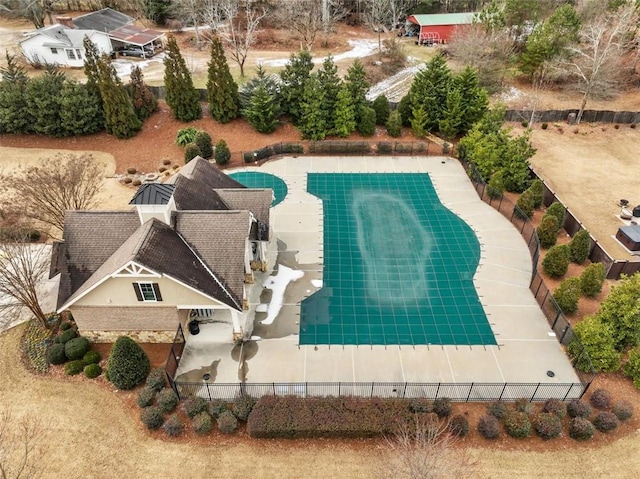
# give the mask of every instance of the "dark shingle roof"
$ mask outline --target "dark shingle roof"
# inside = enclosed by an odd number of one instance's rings
[[[136,193],[129,203],[132,205],[167,205],[176,186],[171,184],[151,183],[144,184],[139,187]]]
[[[273,190],[269,189],[217,189],[216,192],[232,210],[247,210],[251,212],[259,223],[264,226],[262,230],[267,236],[259,239],[268,240],[268,235],[270,207],[273,197]]]
[[[134,18],[110,8],[104,8],[104,9],[79,16],[73,19],[74,26],[79,29],[96,30],[103,32],[109,32],[134,22]]]

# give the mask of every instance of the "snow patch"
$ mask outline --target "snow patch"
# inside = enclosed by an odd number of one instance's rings
[[[351,46],[351,50],[333,56],[334,62],[352,58],[363,58],[371,55],[378,49],[378,43],[374,40],[348,40],[348,44]],[[280,67],[284,67],[289,62],[290,58],[283,59],[275,59],[269,60],[257,59],[257,62],[265,66]],[[324,61],[326,57],[316,57],[312,59],[314,64],[320,64]]]
[[[261,321],[261,324],[268,325],[272,324],[276,317],[278,315],[283,304],[285,289],[290,282],[298,280],[304,276],[304,272],[302,271],[294,270],[283,265],[280,265],[276,276],[270,276],[264,281],[263,286],[264,288],[272,290],[272,297],[268,307],[268,313],[267,318]]]
[[[157,55],[151,58],[137,61],[133,60],[125,59],[118,59],[111,62],[116,71],[117,76],[121,79],[130,75],[134,67],[138,66],[142,71],[154,63],[163,63],[166,54],[162,52]]]
[[[399,101],[409,88],[414,75],[422,68],[422,65],[414,65],[401,70],[392,76],[382,81],[371,87],[366,96],[368,100],[372,101],[380,95],[385,94],[390,101]]]
[[[256,306],[256,312],[267,312],[268,310],[268,304],[262,303]]]
[[[523,97],[524,93],[520,90],[515,87],[511,86],[505,91],[500,95],[500,100],[504,102],[509,102]]]
[[[317,288],[322,288],[323,284],[323,281],[321,280],[316,279],[312,279],[311,282],[312,285]]]
[[[251,339],[249,340],[258,341],[262,340],[262,337],[260,336],[253,335],[249,338]]]

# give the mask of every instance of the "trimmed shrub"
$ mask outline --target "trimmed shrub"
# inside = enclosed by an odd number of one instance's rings
[[[54,338],[54,342],[57,343],[64,344],[72,339],[76,338],[77,336],[77,332],[75,328],[71,328],[64,331],[60,334]]]
[[[215,152],[214,156],[216,164],[221,165],[225,165],[229,162],[231,157],[231,153],[227,144],[225,140],[221,139],[215,144]]]
[[[202,397],[192,396],[185,400],[183,406],[185,412],[190,418],[194,418],[197,415],[207,411],[207,403]]]
[[[504,180],[502,172],[495,172],[491,177],[487,186],[487,192],[491,199],[495,199],[500,198],[503,194],[505,189],[504,184]]]
[[[56,343],[52,343],[47,353],[47,359],[49,364],[56,365],[64,364],[67,360],[65,353],[65,348],[64,344]]]
[[[87,378],[92,379],[96,378],[102,374],[102,369],[98,364],[94,363],[90,363],[84,367],[84,373]]]
[[[524,438],[529,436],[531,431],[531,423],[526,413],[518,411],[509,411],[503,421],[505,429],[508,435],[514,438]]]
[[[65,343],[65,353],[66,357],[70,360],[81,360],[89,350],[90,346],[90,341],[86,338],[81,336],[70,340]]]
[[[543,412],[536,415],[533,422],[533,426],[538,436],[545,440],[546,440],[558,437],[562,431],[562,421],[556,414]]]
[[[387,132],[391,137],[396,138],[401,137],[402,133],[402,119],[400,114],[398,110],[393,110],[389,115],[386,125]]]
[[[173,414],[164,422],[163,428],[166,434],[171,437],[176,437],[183,433],[184,428],[184,424],[177,414]]]
[[[203,158],[208,159],[212,157],[213,153],[212,138],[207,132],[203,130],[199,130],[195,135],[194,142],[198,147],[200,151]]]
[[[162,390],[165,386],[166,381],[164,369],[160,368],[153,368],[149,373],[146,379],[146,387],[150,388],[156,391]]]
[[[221,413],[217,420],[218,427],[221,433],[225,434],[229,434],[233,433],[237,429],[238,423],[236,416],[229,411],[224,411],[226,412]]]
[[[533,217],[534,207],[534,201],[532,195],[529,191],[525,191],[525,192],[521,194],[517,201],[514,209],[514,213],[520,218],[525,219]]]
[[[199,413],[193,417],[193,423],[194,431],[199,435],[205,435],[211,432],[213,426],[213,422],[211,416],[205,411]]]
[[[562,203],[556,201],[549,206],[546,210],[545,215],[552,215],[556,217],[560,228],[564,228],[564,218],[566,210]]]
[[[569,433],[570,437],[576,440],[587,440],[592,438],[595,431],[593,424],[587,419],[583,417],[575,417],[570,421],[569,428]]]
[[[71,327],[72,329],[72,324],[68,322],[64,322],[60,324],[59,328],[61,331],[65,331],[70,329]]]
[[[409,411],[414,414],[419,413],[428,413],[433,412],[433,404],[429,400],[420,398],[410,399],[408,407]]]
[[[197,156],[201,156],[201,154],[200,150],[196,144],[194,143],[190,143],[186,145],[184,155],[184,159],[186,165],[190,161]]]
[[[375,134],[376,122],[376,113],[374,109],[366,106],[361,109],[359,125],[356,127],[362,136],[367,137],[373,136]]]
[[[253,408],[257,402],[255,398],[248,396],[242,396],[236,400],[233,404],[233,415],[238,419],[246,422]]]
[[[555,245],[549,249],[545,257],[542,262],[543,270],[548,276],[556,278],[564,276],[568,270],[569,262],[569,249],[567,245]]]
[[[98,364],[101,360],[102,358],[99,352],[92,350],[88,350],[82,359],[84,365],[86,366],[90,364]]]
[[[469,422],[467,418],[463,415],[456,415],[451,418],[449,425],[449,430],[452,435],[459,437],[463,437],[467,435],[469,430]]]
[[[605,279],[605,269],[603,263],[592,263],[584,269],[580,277],[580,285],[582,294],[587,297],[596,297],[602,290]]]
[[[137,405],[141,408],[144,408],[152,405],[155,399],[156,391],[148,387],[143,387],[138,393],[136,400]]]
[[[587,418],[591,415],[592,411],[591,407],[588,403],[581,399],[574,399],[568,402],[566,409],[569,416],[573,418],[579,417],[583,418]]]
[[[575,326],[574,332],[580,341],[572,341],[568,346],[567,350],[570,356],[576,361],[575,367],[583,371],[590,371],[592,365],[596,372],[605,371],[616,371],[620,368],[621,353],[617,351],[614,336],[614,329],[611,324],[603,322],[600,316],[595,315],[593,316],[587,316]],[[583,353],[583,346],[587,352],[590,362]],[[640,368],[640,361],[638,365]]]
[[[565,417],[567,413],[566,404],[559,399],[554,398],[550,398],[545,401],[541,411],[545,413],[550,413],[555,415],[561,419]]]
[[[167,388],[162,390],[158,392],[157,399],[158,408],[159,407],[163,413],[169,413],[175,410],[177,406],[179,401],[177,396],[173,390]]]
[[[514,403],[514,410],[520,412],[524,412],[522,413],[528,414],[532,413],[534,410],[534,405],[532,402],[525,398],[518,398]]]
[[[82,372],[84,368],[84,365],[83,365],[81,360],[75,360],[69,362],[65,364],[64,369],[66,375],[76,375]]]
[[[132,389],[145,380],[149,372],[150,364],[147,354],[137,343],[127,336],[122,336],[117,339],[112,348],[107,363],[107,369],[108,379],[113,383],[116,388],[123,390],[128,390]]]
[[[540,225],[536,229],[540,243],[543,248],[549,248],[556,244],[557,239],[558,235],[560,229],[556,217],[552,215],[545,214],[542,219]]]
[[[624,374],[632,379],[633,383],[636,388],[640,389],[640,349],[636,348],[629,351],[628,357],[623,369]]]
[[[629,419],[633,416],[634,408],[630,402],[626,400],[619,400],[612,404],[611,410],[615,415],[618,419],[618,420],[623,422]]]
[[[544,189],[543,182],[539,179],[535,179],[531,184],[528,189],[531,193],[533,201],[534,208],[538,208],[542,206],[544,197]]]
[[[500,421],[494,416],[490,414],[486,414],[480,418],[477,428],[479,433],[486,439],[495,439],[499,437],[501,432],[501,428]]]
[[[570,259],[573,263],[582,264],[586,261],[589,255],[591,243],[589,232],[583,229],[576,233],[569,243],[570,255]]]
[[[154,430],[158,429],[162,426],[164,422],[164,418],[160,409],[156,406],[148,406],[141,410],[140,418],[142,423],[150,430]]]
[[[596,409],[605,410],[609,408],[611,404],[612,400],[611,394],[605,389],[600,388],[593,391],[589,399],[590,404]]]
[[[498,419],[503,419],[506,414],[508,410],[507,404],[503,401],[494,401],[487,406],[487,410],[489,414],[490,414]]]
[[[220,414],[228,410],[228,404],[223,400],[218,399],[214,399],[209,402],[209,412],[214,418],[218,418]]]
[[[616,416],[612,412],[606,411],[600,411],[593,420],[593,424],[600,432],[607,433],[617,428],[618,426],[618,420]]]
[[[452,412],[452,406],[450,398],[436,398],[433,403],[433,412],[437,414],[439,418],[445,418],[450,416]]]
[[[568,278],[562,281],[553,293],[553,297],[559,307],[565,314],[570,315],[576,312],[578,308],[578,304],[581,294],[581,281],[579,277],[575,277],[571,278]]]

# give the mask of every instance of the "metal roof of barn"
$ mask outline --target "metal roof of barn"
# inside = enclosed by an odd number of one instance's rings
[[[133,25],[127,25],[110,32],[110,36],[115,39],[131,44],[141,46],[147,45],[155,40],[164,36],[162,32],[150,29],[138,27]]]
[[[129,24],[133,23],[135,19],[123,13],[114,10],[110,8],[106,8],[98,11],[93,12],[74,18],[73,21],[74,26],[79,29],[96,30],[103,32],[110,32]]]
[[[471,24],[476,14],[475,12],[467,12],[465,13],[433,14],[423,14],[411,15],[406,19],[421,26],[457,25]]]
[[[171,184],[148,183],[140,186],[134,196],[130,201],[129,204],[134,205],[164,205],[168,204],[175,188],[175,185]]]

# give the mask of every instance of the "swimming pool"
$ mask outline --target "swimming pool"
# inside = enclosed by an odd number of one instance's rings
[[[248,188],[271,188],[274,192],[274,200],[271,206],[275,206],[284,200],[288,192],[288,189],[285,182],[280,178],[274,175],[266,173],[254,171],[240,171],[231,173],[228,175]]]
[[[307,191],[323,200],[323,285],[321,290],[301,302],[299,344],[336,344],[493,345],[496,341],[474,286],[473,276],[480,260],[480,247],[477,237],[467,224],[441,204],[428,174],[394,173],[307,173]]]

